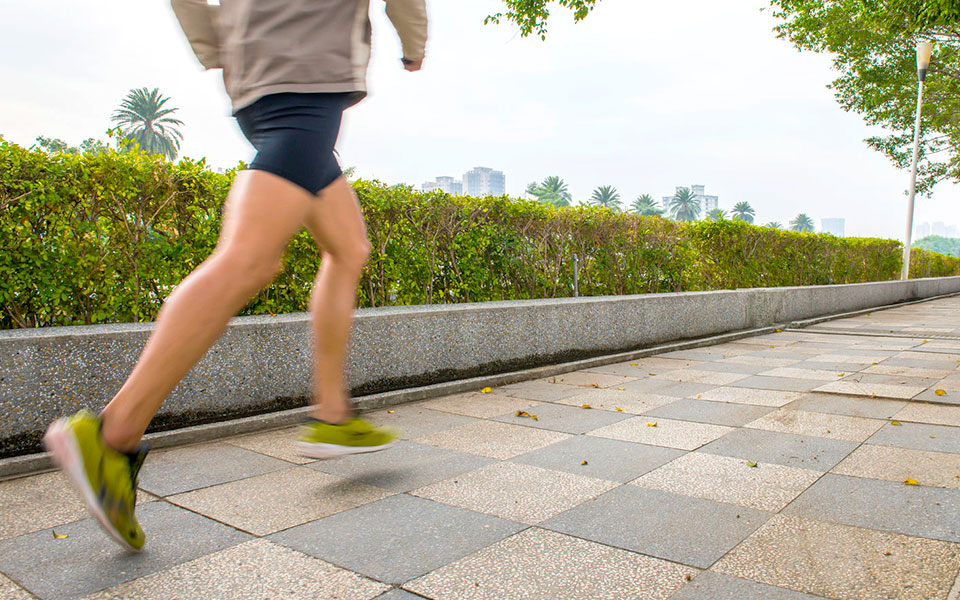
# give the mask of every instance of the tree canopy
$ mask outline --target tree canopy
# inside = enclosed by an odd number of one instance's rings
[[[956,256],[960,256],[960,239],[932,235],[917,240],[913,245],[914,248],[920,248],[947,255]]]
[[[936,40],[933,59],[928,71],[923,111],[921,157],[917,191],[928,193],[934,184],[944,179],[960,180],[960,51],[960,0],[771,0],[773,14],[783,22],[776,28],[779,36],[792,42],[798,49],[831,54],[839,77],[830,84],[839,103],[845,110],[861,114],[868,124],[883,126],[891,135],[872,137],[866,140],[869,145],[887,156],[898,168],[908,168],[911,160],[917,84],[915,44],[920,39]]]
[[[596,206],[602,206],[615,211],[621,209],[621,202],[619,192],[612,186],[607,185],[605,186],[600,186],[594,190],[589,200],[589,204]]]
[[[599,0],[503,0],[506,10],[489,16],[485,19],[485,23],[499,23],[503,20],[516,23],[520,29],[521,36],[526,37],[533,33],[545,40],[547,30],[547,21],[550,14],[548,3],[556,1],[558,5],[570,9],[573,13],[574,21],[577,22],[585,18],[594,7]]]
[[[558,176],[548,176],[539,184],[533,182],[527,185],[526,193],[536,198],[538,201],[559,206],[569,206],[572,202],[572,196],[565,182]]]

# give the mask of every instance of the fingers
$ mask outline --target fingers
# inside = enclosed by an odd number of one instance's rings
[[[423,59],[415,61],[402,60],[405,70],[410,72],[414,72],[420,70],[422,66]]]

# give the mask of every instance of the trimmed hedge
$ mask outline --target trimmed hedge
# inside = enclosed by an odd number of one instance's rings
[[[364,211],[373,250],[359,289],[360,306],[443,303],[572,296],[574,253],[580,258],[579,287],[582,296],[860,282],[898,278],[901,244],[894,240],[850,238],[775,230],[729,220],[682,223],[588,207],[558,208],[518,199],[453,197],[439,192],[423,193],[362,180],[353,184]],[[171,289],[214,249],[219,229],[221,207],[236,169],[220,174],[208,169],[203,160],[173,163],[135,151],[84,155],[52,154],[22,147],[0,140],[0,328],[150,321]],[[243,310],[243,315],[305,311],[320,255],[304,231],[292,240],[281,275]],[[914,249],[911,276],[916,277],[956,275],[960,270],[960,259]]]

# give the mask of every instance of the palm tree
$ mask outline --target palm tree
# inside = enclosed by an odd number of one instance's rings
[[[735,204],[731,212],[734,219],[739,219],[747,222],[748,223],[754,223],[755,211],[748,202],[743,201]]]
[[[677,192],[670,200],[670,206],[671,216],[678,221],[693,221],[700,217],[701,205],[699,199],[693,194],[689,188],[678,188]]]
[[[161,96],[157,88],[151,90],[141,88],[130,91],[112,116],[112,120],[119,124],[121,134],[127,139],[137,143],[141,149],[152,154],[161,154],[170,160],[174,160],[179,150],[182,135],[177,127],[184,125],[180,120],[169,116],[179,109],[162,107],[170,99]]]
[[[617,190],[611,186],[600,186],[594,190],[589,200],[589,204],[596,206],[602,206],[612,210],[617,211],[621,208],[620,196]]]
[[[664,210],[658,207],[655,203],[654,199],[648,194],[642,194],[636,198],[632,205],[632,210],[637,214],[643,216],[662,216]]]
[[[810,217],[803,213],[800,213],[790,222],[791,230],[801,232],[812,232],[814,229],[814,222]]]
[[[782,229],[782,225],[780,222],[776,221],[772,221],[765,224],[764,227],[776,229]]]
[[[565,182],[558,176],[549,176],[542,181],[539,185],[535,182],[531,183],[527,186],[526,193],[535,197],[538,201],[557,206],[569,206],[572,201],[572,196],[569,191]]]
[[[727,218],[727,213],[721,209],[717,208],[710,211],[706,214],[706,219],[717,220],[723,220]]]

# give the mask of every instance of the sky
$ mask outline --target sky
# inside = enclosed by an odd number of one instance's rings
[[[575,25],[567,10],[555,7],[546,41],[521,37],[515,24],[483,25],[484,17],[503,8],[498,0],[427,0],[432,29],[423,70],[412,74],[401,69],[399,42],[383,12],[383,2],[371,0],[375,44],[368,74],[369,98],[347,111],[338,146],[343,166],[355,166],[360,177],[417,185],[443,174],[458,177],[476,165],[504,171],[509,195],[521,196],[528,183],[556,174],[564,178],[576,201],[585,201],[598,185],[613,185],[626,203],[646,192],[659,199],[683,185],[702,184],[727,212],[739,200],[753,205],[759,222],[788,222],[803,211],[820,227],[821,218],[846,218],[846,235],[903,238],[909,172],[897,169],[862,141],[879,131],[839,107],[827,86],[835,76],[828,56],[799,52],[771,30],[776,24],[764,0],[672,0],[668,2],[601,0],[589,18]],[[166,0],[98,0],[94,2],[0,0],[0,136],[27,147],[40,135],[61,138],[74,145],[89,137],[105,138],[112,112],[131,88],[159,88],[184,122],[182,155],[206,159],[213,167],[228,167],[255,154],[233,121],[219,71],[203,71],[189,49]],[[918,197],[914,223],[939,221],[960,225],[960,192],[954,184],[940,184],[929,199]]]

